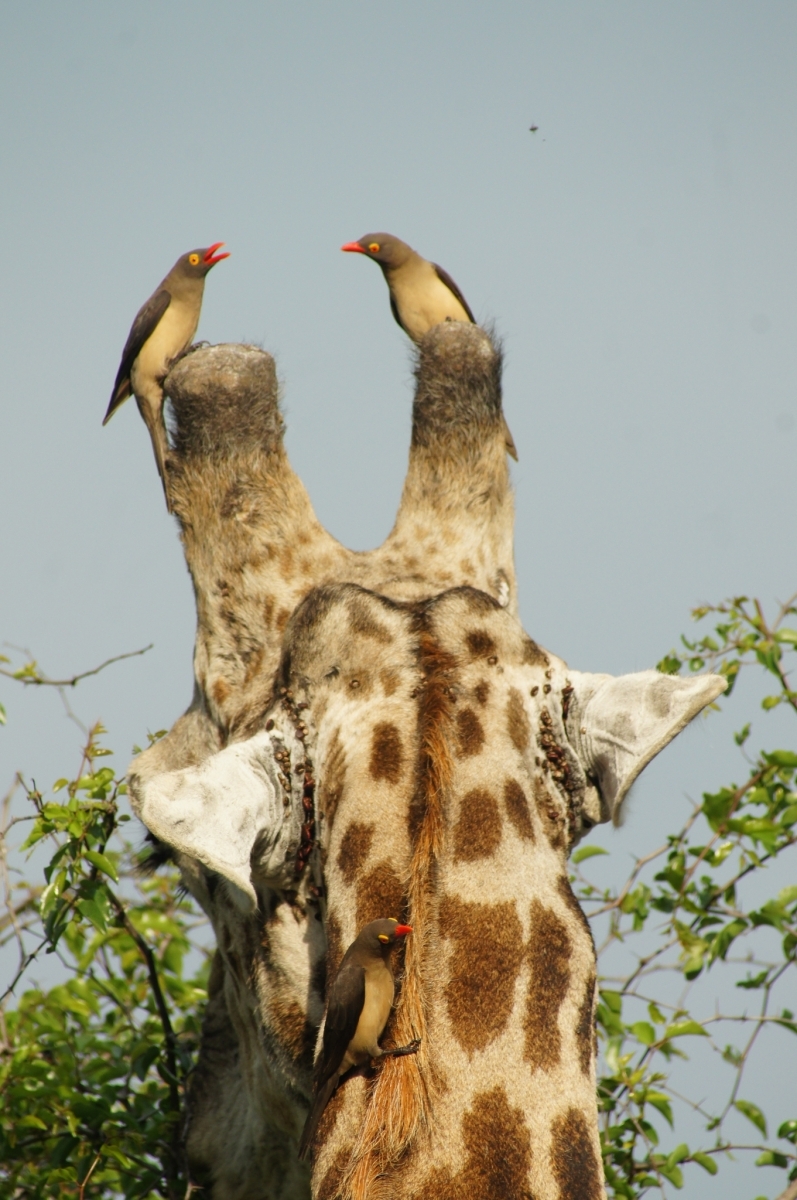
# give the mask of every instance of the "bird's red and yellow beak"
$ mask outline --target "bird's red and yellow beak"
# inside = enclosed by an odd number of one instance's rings
[[[218,242],[209,247],[205,254],[203,262],[207,265],[214,265],[230,256],[230,252],[226,252],[219,254],[214,253],[226,243]]]
[[[405,936],[408,934],[413,932],[412,927],[408,925],[397,924],[394,929],[395,936]]]
[[[365,249],[358,242],[354,241],[341,246],[341,250],[345,252],[349,252],[366,253]]]

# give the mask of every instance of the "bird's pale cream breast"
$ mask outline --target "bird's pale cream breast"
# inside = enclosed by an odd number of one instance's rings
[[[130,375],[133,393],[151,399],[150,392],[155,381],[160,381],[166,373],[171,362],[190,345],[197,328],[200,314],[200,306],[173,299],[150,336],[143,345],[134,363]]]
[[[402,324],[411,338],[417,341],[433,327],[449,319],[469,323],[470,318],[459,300],[439,277],[432,264],[415,254],[412,259],[388,275],[388,282],[400,315]]]
[[[365,968],[365,1000],[355,1033],[349,1045],[346,1056],[353,1065],[357,1065],[372,1057],[378,1056],[380,1052],[378,1041],[388,1020],[394,997],[394,981],[392,973],[383,960],[368,962]]]

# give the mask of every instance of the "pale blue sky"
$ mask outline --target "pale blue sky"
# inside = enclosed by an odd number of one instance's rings
[[[676,641],[694,604],[744,590],[781,600],[797,586],[795,543],[797,191],[797,7],[792,3],[455,3],[155,3],[6,3],[0,5],[1,306],[0,640],[30,647],[50,674],[67,674],[154,640],[154,651],[82,685],[71,701],[84,720],[102,715],[123,763],[147,730],[168,726],[190,700],[194,604],[174,525],[165,511],[146,433],[132,402],[101,428],[122,345],[136,310],[180,253],[223,238],[233,255],[209,276],[199,336],[211,340],[256,340],[275,353],[284,388],[289,452],[326,526],[355,549],[379,544],[392,523],[406,462],[411,394],[408,343],[392,320],[379,271],[337,248],[373,228],[393,231],[452,272],[479,319],[494,320],[506,343],[505,407],[517,446],[517,557],[523,621],[532,635],[581,670],[629,671],[653,665]],[[621,833],[600,832],[617,873],[677,823],[690,796],[742,774],[727,736],[756,710],[742,693],[730,712],[690,730],[642,778]],[[78,734],[53,694],[25,693],[0,686],[10,725],[0,733],[0,791],[19,767],[45,785],[75,763]],[[722,1180],[722,1200],[743,1200],[776,1176],[740,1169]],[[692,1171],[685,1196],[721,1195]],[[762,718],[754,722],[754,740],[773,739]]]

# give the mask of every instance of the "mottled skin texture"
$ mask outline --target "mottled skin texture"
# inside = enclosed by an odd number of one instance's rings
[[[480,328],[448,322],[421,340],[408,471],[396,524],[381,548],[351,553],[322,529],[284,451],[273,360],[254,347],[222,346],[199,350],[177,364],[166,382],[178,424],[170,468],[171,494],[197,599],[194,703],[166,737],[136,759],[129,774],[133,803],[141,809],[150,782],[273,727],[283,738],[280,765],[285,781],[304,780],[306,803],[315,810],[315,850],[290,887],[275,890],[258,877],[256,846],[251,861],[258,908],[246,913],[226,879],[184,854],[176,855],[187,885],[212,919],[218,943],[198,1068],[191,1082],[187,1145],[192,1172],[215,1200],[290,1200],[427,1196],[428,1200],[596,1200],[604,1194],[598,1148],[594,1050],[595,957],[588,927],[568,885],[566,857],[577,837],[611,814],[573,748],[584,731],[565,663],[537,647],[518,623],[512,539],[513,511],[503,436],[499,352]],[[385,915],[413,925],[414,933],[397,957],[396,1004],[380,1044],[387,1049],[422,1038],[417,1056],[379,1060],[371,1077],[351,1077],[335,1092],[320,1123],[313,1166],[298,1162],[295,1152],[312,1091],[312,1066],[326,986],[360,927]]]

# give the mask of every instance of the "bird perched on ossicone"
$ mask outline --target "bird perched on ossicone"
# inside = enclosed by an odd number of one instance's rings
[[[168,444],[163,414],[163,381],[170,366],[191,344],[199,322],[206,275],[215,264],[230,256],[228,252],[216,253],[224,243],[218,242],[207,248],[194,250],[181,256],[137,314],[124,347],[111,398],[103,423],[104,426],[119,407],[132,393],[149,432],[166,499],[167,510],[171,511],[165,467]]]
[[[344,244],[340,250],[365,254],[380,265],[389,289],[391,310],[396,321],[408,336],[416,343],[434,326],[449,320],[476,323],[472,312],[464,296],[451,276],[440,266],[423,258],[407,244],[392,235],[383,232],[365,235],[357,241]],[[512,435],[502,413],[502,419],[507,452],[517,461],[518,456]]]
[[[417,1040],[404,1047],[385,1051],[377,1043],[386,1025],[393,1002],[395,985],[390,953],[413,929],[392,919],[378,919],[365,926],[346,952],[328,995],[322,1047],[314,1069],[314,1099],[300,1139],[299,1157],[304,1158],[308,1152],[320,1119],[342,1076],[350,1069],[362,1065],[371,1059],[386,1056],[398,1057],[416,1052],[421,1042]]]

